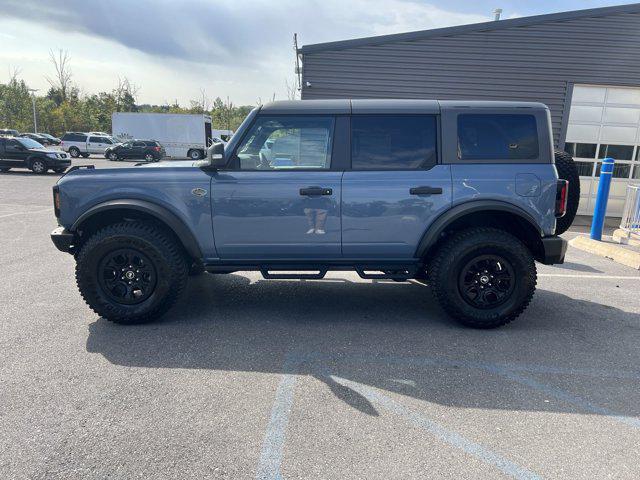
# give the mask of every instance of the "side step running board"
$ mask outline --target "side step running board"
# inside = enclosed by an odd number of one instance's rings
[[[264,279],[321,279],[325,277],[327,270],[320,270],[316,273],[274,273],[278,270],[272,271],[274,270],[261,269],[260,271]]]

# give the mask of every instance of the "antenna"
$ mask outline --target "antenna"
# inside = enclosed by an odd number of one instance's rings
[[[494,15],[494,19],[495,21],[499,21],[502,13],[504,11],[500,8],[497,8],[493,10]]]
[[[301,89],[301,82],[302,68],[301,70],[299,51],[297,37],[297,33],[294,33],[293,39],[295,55],[295,64],[296,84],[296,88],[299,92]]]

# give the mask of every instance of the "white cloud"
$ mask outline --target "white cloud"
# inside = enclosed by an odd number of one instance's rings
[[[50,71],[46,53],[51,48],[65,48],[71,53],[75,80],[90,92],[104,89],[115,84],[118,75],[125,75],[141,87],[141,101],[157,102],[178,100],[184,103],[198,96],[200,88],[205,88],[210,95],[228,95],[238,103],[254,103],[258,97],[270,98],[274,92],[281,97],[284,93],[285,78],[293,79],[294,54],[292,48],[292,34],[297,31],[302,44],[306,44],[440,27],[489,20],[482,16],[447,11],[433,5],[405,0],[292,0],[239,2],[235,0],[203,1],[142,0],[126,1],[69,0],[63,3],[32,0],[2,0],[6,4],[0,27],[7,39],[0,53],[0,61],[23,69],[23,75],[28,82],[41,82],[36,77]],[[24,57],[25,68],[16,52]]]

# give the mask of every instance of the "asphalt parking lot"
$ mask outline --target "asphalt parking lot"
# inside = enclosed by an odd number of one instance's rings
[[[228,479],[475,478],[637,478],[640,461],[640,278],[639,272],[570,248],[564,266],[539,266],[538,290],[529,309],[514,323],[492,332],[462,328],[443,315],[423,284],[360,280],[355,274],[339,272],[322,281],[265,281],[257,274],[205,275],[191,279],[185,297],[161,322],[124,328],[99,318],[83,303],[75,287],[73,258],[54,249],[48,234],[56,225],[51,205],[51,188],[58,176],[18,171],[0,175],[0,320],[0,478],[224,478]],[[110,163],[102,159],[81,159],[73,164],[94,163],[100,168]]]

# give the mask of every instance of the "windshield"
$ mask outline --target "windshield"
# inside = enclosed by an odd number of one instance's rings
[[[32,139],[28,138],[21,138],[17,140],[28,149],[44,148],[43,145],[36,141]]]

